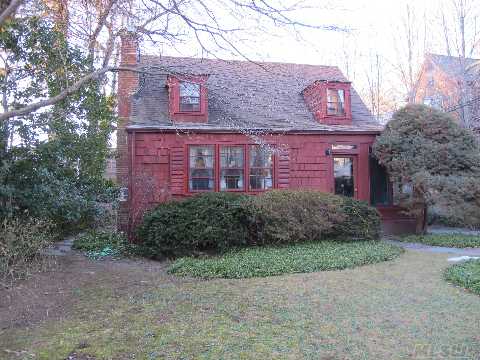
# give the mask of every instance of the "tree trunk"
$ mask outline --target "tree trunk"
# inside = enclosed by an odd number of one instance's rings
[[[417,235],[423,235],[426,233],[427,225],[427,205],[423,204],[421,210],[420,208],[416,216],[416,227],[415,231]]]
[[[417,235],[421,235],[425,234],[426,230],[427,218],[427,203],[425,198],[425,194],[422,187],[417,185],[413,187],[413,203],[414,201],[413,208],[413,214],[416,218],[416,227],[415,231]]]

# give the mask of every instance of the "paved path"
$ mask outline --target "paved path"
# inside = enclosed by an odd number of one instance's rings
[[[437,246],[433,246],[416,243],[401,242],[394,240],[385,240],[386,242],[400,246],[406,249],[428,252],[438,253],[455,254],[461,256],[469,256],[476,257],[480,256],[480,248],[454,248]]]
[[[46,255],[59,256],[64,256],[71,252],[74,239],[73,235],[72,237],[68,237],[62,241],[56,243],[49,248],[44,251],[45,256]]]
[[[480,230],[473,230],[466,228],[458,228],[443,226],[435,225],[433,226],[429,226],[427,230],[428,234],[453,234],[472,235],[476,235],[480,236]]]

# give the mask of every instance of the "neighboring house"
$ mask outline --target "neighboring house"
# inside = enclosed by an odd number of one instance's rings
[[[117,182],[123,187],[119,221],[120,228],[129,231],[140,220],[144,210],[160,202],[173,198],[180,198],[207,191],[226,191],[256,194],[273,189],[311,189],[344,195],[369,202],[378,207],[383,217],[386,230],[391,232],[410,229],[414,222],[399,213],[399,209],[392,205],[392,189],[385,172],[371,156],[371,148],[375,138],[382,130],[349,82],[337,67],[278,63],[264,63],[150,56],[139,56],[136,39],[133,34],[123,34],[121,51],[121,67],[130,67],[136,71],[120,71],[118,84],[119,110],[119,122],[117,138]]]
[[[432,54],[426,54],[418,78],[415,88],[411,90],[410,100],[416,103],[422,103],[452,113],[461,124],[475,131],[480,131],[480,82],[478,60],[469,58],[464,59],[456,57]]]

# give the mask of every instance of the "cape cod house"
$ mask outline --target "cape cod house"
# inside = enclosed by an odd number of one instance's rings
[[[412,221],[401,214],[392,203],[392,189],[385,172],[371,156],[371,146],[382,128],[373,118],[355,90],[337,67],[278,63],[264,63],[150,56],[139,56],[136,36],[127,33],[122,36],[121,65],[135,71],[120,71],[118,80],[119,120],[117,139],[117,182],[123,187],[119,221],[120,228],[128,231],[137,223],[146,208],[165,200],[184,197],[207,191],[228,191],[255,194],[272,189],[312,189],[349,196],[369,202],[380,209],[386,232],[398,232],[412,227]]]

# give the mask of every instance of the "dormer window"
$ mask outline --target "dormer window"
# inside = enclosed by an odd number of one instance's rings
[[[208,79],[208,75],[194,75],[174,76],[168,76],[166,85],[169,93],[169,110],[170,118],[173,122],[208,123],[208,96],[206,83]]]
[[[327,88],[327,116],[345,116],[345,91],[342,89],[337,89]]]
[[[314,116],[317,121],[324,124],[335,125],[348,125],[352,123],[351,102],[351,85],[349,82],[335,81],[320,81],[320,80],[313,83],[303,90],[303,95],[307,106]]]
[[[179,85],[180,86],[179,93],[180,91],[179,102],[180,100],[179,108],[180,112],[200,112],[200,84],[193,83],[189,82],[181,81]]]

